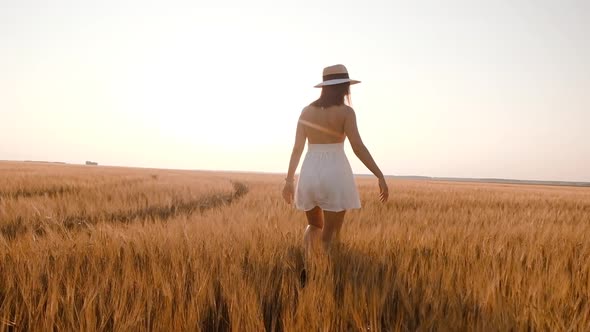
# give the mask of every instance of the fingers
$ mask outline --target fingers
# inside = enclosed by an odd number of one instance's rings
[[[387,189],[383,190],[381,190],[379,197],[381,202],[383,203],[387,201],[389,197],[389,194]]]
[[[288,204],[292,204],[294,200],[294,193],[292,189],[286,187],[285,189],[284,187],[282,194],[283,198]]]
[[[284,200],[289,204],[293,203],[293,195],[291,194],[285,194],[287,195],[283,195]]]
[[[379,196],[381,202],[383,203],[387,201],[389,197],[389,193],[387,184],[385,180],[383,179],[382,178],[379,182],[380,195]]]

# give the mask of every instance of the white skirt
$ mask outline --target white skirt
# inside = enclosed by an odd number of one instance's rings
[[[301,169],[297,184],[295,198],[295,204],[298,209],[308,211],[317,206],[324,210],[337,212],[349,209],[357,209],[361,207],[359,196],[353,176],[352,170],[344,151],[344,143],[337,143],[335,144],[308,144],[308,149],[304,160]]]

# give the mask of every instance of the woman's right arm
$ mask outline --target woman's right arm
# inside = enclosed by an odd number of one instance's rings
[[[364,144],[360,136],[357,125],[355,112],[351,107],[347,112],[344,127],[346,136],[347,136],[353,150],[355,154],[368,169],[379,179],[380,195],[380,200],[385,202],[388,198],[388,188],[383,174],[379,168],[368,150]]]

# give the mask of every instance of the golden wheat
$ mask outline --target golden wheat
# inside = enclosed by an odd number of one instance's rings
[[[520,330],[582,331],[590,327],[590,189],[581,188],[391,180],[391,201],[384,205],[377,203],[376,180],[358,178],[364,208],[348,213],[341,240],[327,258],[315,263],[305,289],[299,286],[299,273],[303,264],[302,238],[305,222],[303,214],[282,202],[280,194],[282,176],[266,175],[8,163],[0,164],[0,330],[110,330],[133,331],[156,330],[308,331]],[[231,181],[247,185],[249,190],[232,189]],[[193,208],[179,208],[189,203],[194,204]]]

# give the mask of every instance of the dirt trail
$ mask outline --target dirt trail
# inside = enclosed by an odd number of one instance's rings
[[[89,215],[82,215],[68,216],[59,220],[45,220],[40,217],[34,220],[19,217],[13,220],[0,221],[0,235],[9,240],[13,240],[25,234],[30,230],[34,231],[35,235],[40,236],[44,235],[47,229],[73,231],[86,228],[90,225],[96,224],[100,222],[123,223],[130,223],[138,220],[159,221],[166,221],[171,218],[182,215],[189,216],[196,212],[202,213],[207,210],[230,204],[248,193],[249,189],[246,184],[239,182],[233,182],[233,192],[216,194],[189,201],[181,201],[165,206],[151,206],[131,211],[121,211],[107,214]]]

